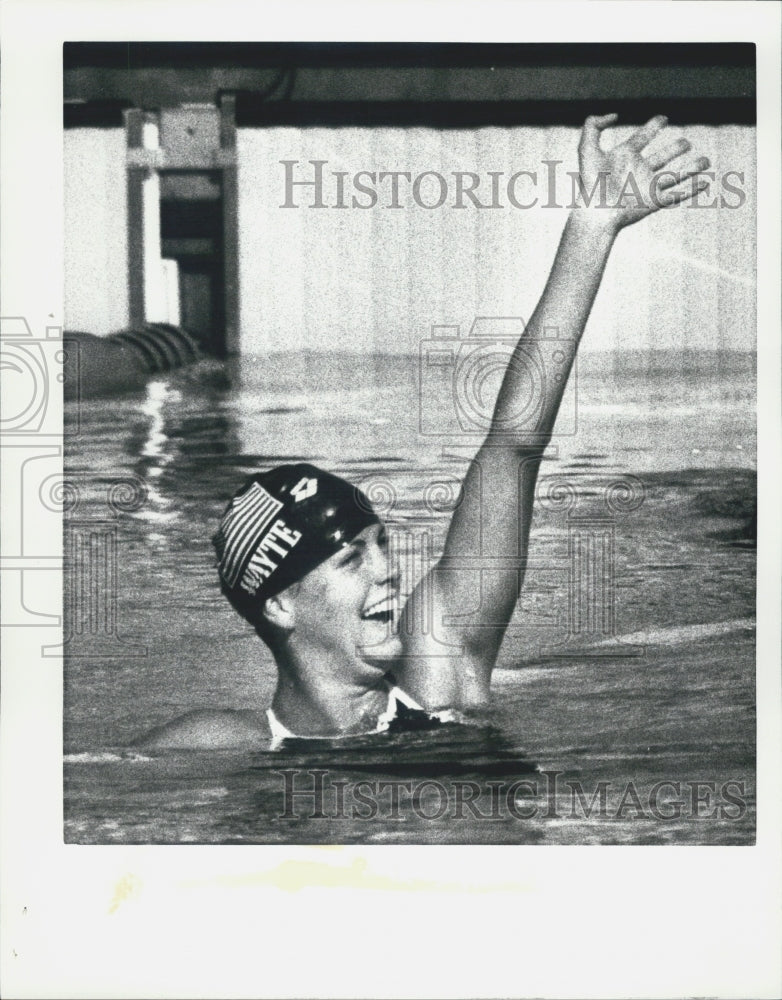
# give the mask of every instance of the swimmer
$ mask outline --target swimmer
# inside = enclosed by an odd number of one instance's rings
[[[579,142],[580,201],[568,218],[544,292],[510,360],[500,388],[490,429],[467,471],[439,561],[414,588],[395,630],[388,627],[398,594],[399,578],[389,561],[386,531],[366,496],[345,481],[309,464],[285,466],[251,476],[230,501],[214,537],[222,592],[270,648],[278,668],[277,686],[269,712],[216,710],[193,712],[150,733],[140,744],[147,747],[246,747],[289,738],[331,738],[382,731],[401,724],[416,727],[432,725],[488,704],[492,670],[523,583],[538,468],[552,434],[568,376],[613,244],[620,230],[659,210],[677,206],[707,186],[708,159],[692,155],[689,141],[666,134],[667,120],[659,115],[607,152],[601,146],[601,133],[618,118],[614,114],[587,118]],[[565,354],[557,369],[544,365],[543,397],[535,428],[514,428],[514,415],[525,409],[525,359],[553,326],[558,329],[558,346]],[[435,629],[422,629],[424,619],[437,624]]]

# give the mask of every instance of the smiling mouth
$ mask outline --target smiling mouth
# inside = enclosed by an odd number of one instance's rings
[[[394,613],[394,602],[392,597],[386,597],[381,600],[375,602],[364,610],[361,616],[362,620],[377,622],[385,624],[393,621]]]

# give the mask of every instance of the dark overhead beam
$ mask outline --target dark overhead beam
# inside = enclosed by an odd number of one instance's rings
[[[63,124],[65,128],[92,127],[124,127],[123,110],[132,106],[132,102],[125,100],[93,100],[81,102],[65,102]]]
[[[263,101],[251,93],[237,93],[236,98],[236,127],[290,126],[301,127],[396,127],[469,128],[499,126],[579,126],[587,115],[617,111],[622,124],[639,124],[658,112],[667,114],[673,124],[721,125],[725,124],[754,125],[756,120],[755,98],[638,99],[551,101],[306,101]],[[127,101],[92,101],[83,103],[65,103],[63,124],[66,128],[89,127],[123,127],[123,108],[130,106]]]
[[[291,126],[305,127],[320,126],[342,127],[415,126],[442,128],[468,128],[496,126],[580,126],[588,115],[615,112],[620,116],[620,124],[640,124],[656,114],[665,113],[673,124],[694,124],[715,125],[730,124],[753,125],[756,120],[755,98],[678,98],[663,100],[659,98],[596,100],[528,101],[301,101],[259,101],[251,94],[237,93],[236,127]]]
[[[311,42],[66,42],[63,53],[64,69],[95,67],[132,70],[150,67],[282,67],[460,67],[590,65],[599,66],[738,67],[749,68],[755,66],[755,46],[751,43],[569,43],[563,44],[371,42],[361,43]]]

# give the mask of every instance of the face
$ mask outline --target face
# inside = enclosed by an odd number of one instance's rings
[[[394,656],[399,650],[399,642],[393,630],[393,619],[398,591],[398,575],[389,563],[387,534],[384,525],[376,524],[366,528],[346,546],[312,571],[301,581],[293,600],[295,631],[300,639],[331,650],[340,649],[352,662],[357,659],[378,669],[388,669],[376,663]]]

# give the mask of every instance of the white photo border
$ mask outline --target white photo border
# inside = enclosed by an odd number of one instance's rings
[[[62,44],[66,41],[352,41],[695,42],[744,41],[757,45],[758,131],[758,318],[759,504],[757,674],[758,734],[758,841],[753,847],[511,847],[79,846],[62,844],[62,661],[41,656],[41,642],[60,642],[57,627],[4,629],[2,637],[2,995],[6,997],[335,997],[363,996],[778,997],[780,993],[780,720],[780,302],[780,8],[778,4],[660,2],[648,3],[376,2],[205,3],[6,0],[2,12],[1,96],[2,315],[24,318],[50,361],[63,320]],[[21,509],[12,469],[41,450],[62,456],[62,401],[53,390],[42,427],[30,442],[4,439],[3,483],[4,615],[14,590],[13,559],[22,525],[4,515]],[[34,569],[35,605],[61,613],[61,579],[55,552]],[[13,385],[5,378],[3,407],[13,409]]]

